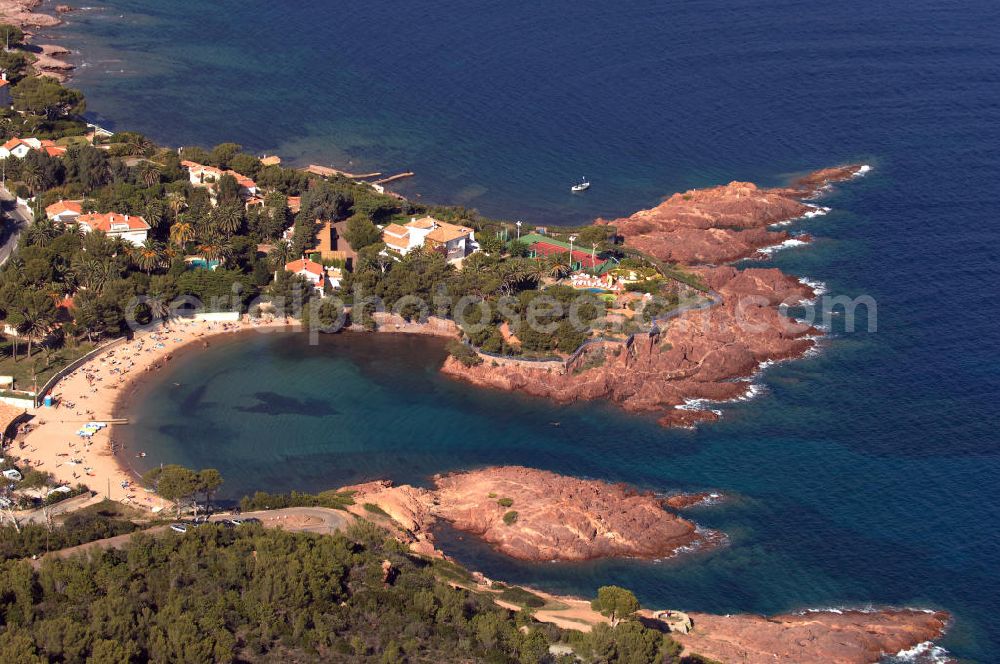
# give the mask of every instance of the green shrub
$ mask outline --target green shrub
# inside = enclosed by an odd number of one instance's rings
[[[546,604],[544,599],[522,588],[514,586],[515,587],[508,587],[499,594],[498,598],[504,601],[521,606],[531,608],[540,608]]]
[[[476,352],[466,345],[456,340],[450,340],[446,348],[449,354],[454,357],[466,367],[476,366],[482,363],[482,358]]]
[[[511,507],[514,502],[512,498],[508,497],[503,497],[497,500],[498,505],[502,507]]]
[[[506,512],[503,516],[503,520],[506,525],[512,525],[517,521],[518,517],[518,512],[513,510]]]
[[[363,506],[365,510],[369,512],[380,516],[389,517],[390,515],[378,505],[373,503],[364,503]]]

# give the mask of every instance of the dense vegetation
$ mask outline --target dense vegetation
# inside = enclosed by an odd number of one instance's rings
[[[468,661],[526,663],[556,661],[548,645],[566,641],[585,662],[677,662],[677,646],[670,639],[633,621],[623,621],[614,628],[600,627],[588,636],[533,622],[528,611],[513,613],[496,606],[488,596],[453,587],[436,576],[437,565],[409,555],[380,529],[362,522],[345,535],[318,536],[246,527],[235,530],[206,525],[181,536],[172,533],[156,538],[138,534],[126,550],[99,551],[88,558],[46,559],[38,570],[23,561],[0,564],[0,661],[30,664],[37,662],[184,662],[352,661],[409,662]]]
[[[456,318],[475,345],[494,353],[554,354],[572,352],[603,316],[605,303],[596,297],[571,322],[568,309],[577,292],[548,285],[570,272],[568,254],[529,260],[526,245],[509,239],[510,224],[484,218],[471,209],[417,205],[339,176],[325,178],[277,165],[266,165],[231,142],[207,150],[196,146],[167,150],[134,131],[85,140],[86,126],[77,118],[85,103],[81,95],[49,79],[24,77],[13,86],[16,110],[0,112],[0,137],[52,137],[67,150],[61,157],[33,149],[23,159],[7,158],[3,163],[7,185],[23,198],[34,197],[35,222],[26,230],[18,251],[0,272],[0,320],[18,331],[6,350],[16,360],[20,344],[29,358],[41,347],[49,369],[51,353],[125,332],[132,323],[144,324],[171,313],[168,304],[180,298],[192,298],[211,310],[268,311],[303,318],[318,316],[324,326],[341,317],[343,306],[329,301],[310,308],[313,292],[303,278],[283,273],[284,264],[315,247],[318,220],[346,221],[345,237],[360,256],[342,285],[340,300],[354,306],[353,321],[373,328],[373,310],[395,311],[409,320],[434,315]],[[417,250],[400,259],[384,252],[378,225],[405,221],[420,213],[474,227],[483,250],[469,257],[460,271],[437,253]],[[96,233],[82,235],[45,219],[44,208],[55,201],[81,199],[83,210],[141,216],[152,226],[147,241],[140,247]],[[575,234],[580,244],[633,263],[654,265],[644,257],[627,257],[610,226],[553,229],[553,238]],[[254,180],[263,199],[249,207],[235,177],[225,173],[211,189],[193,184],[181,159],[240,173]],[[542,333],[524,323],[541,288],[563,309],[540,313]],[[222,266],[214,270],[194,269],[183,259],[194,256]],[[693,282],[693,277],[667,265],[669,283]],[[511,345],[500,331],[506,323],[518,341]],[[294,216],[288,202],[298,196],[300,209]],[[63,298],[72,298],[71,307],[57,306]]]
[[[30,523],[21,525],[17,528],[10,526],[0,527],[0,561],[29,557],[97,540],[133,532],[138,528],[132,521],[122,515],[117,503],[106,502],[69,515],[59,527]]]
[[[247,511],[277,509],[291,507],[324,507],[336,509],[345,509],[354,503],[351,493],[329,490],[315,494],[304,493],[293,491],[286,494],[274,494],[261,491],[257,491],[251,496],[244,496],[240,501],[240,510]]]

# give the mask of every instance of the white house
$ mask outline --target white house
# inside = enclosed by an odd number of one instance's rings
[[[248,198],[256,195],[258,191],[255,181],[250,178],[232,170],[223,170],[212,166],[204,165],[184,159],[180,164],[188,169],[190,182],[197,186],[212,187],[225,175],[231,175],[237,182],[243,194]]]
[[[76,200],[67,201],[61,200],[46,207],[46,214],[48,219],[57,222],[65,224],[74,224],[82,214],[82,201]]]
[[[0,159],[6,159],[12,156],[18,159],[23,159],[30,151],[35,150],[42,151],[51,156],[62,157],[66,152],[66,146],[57,146],[54,141],[29,137],[24,139],[16,138],[12,138],[0,147]]]
[[[146,240],[151,226],[140,216],[111,213],[102,214],[91,213],[79,216],[76,222],[84,232],[102,231],[111,237],[118,237],[136,246],[141,246]]]
[[[441,221],[429,216],[418,219],[413,217],[406,225],[390,224],[383,228],[382,241],[391,249],[403,255],[416,248],[426,246],[433,250],[444,254],[449,261],[460,259],[479,249],[475,241],[473,229]]]
[[[31,145],[24,140],[17,138],[13,138],[4,143],[0,148],[0,159],[6,159],[13,156],[18,159],[22,159],[33,149]]]
[[[326,283],[326,271],[322,265],[306,258],[302,258],[290,262],[285,265],[285,271],[305,277],[313,286],[322,297]]]

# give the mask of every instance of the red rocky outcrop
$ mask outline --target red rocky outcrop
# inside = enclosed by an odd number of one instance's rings
[[[888,609],[879,611],[819,611],[777,616],[738,615],[726,616],[692,613],[694,628],[689,634],[671,634],[686,650],[723,662],[738,662],[752,664],[792,663],[797,664],[872,664],[888,656],[940,638],[951,617],[945,612]]]
[[[535,561],[562,560],[582,560],[607,557],[659,558],[675,554],[679,548],[711,541],[712,537],[696,531],[695,524],[665,510],[661,499],[650,493],[639,493],[626,486],[562,476],[546,471],[516,466],[490,468],[436,477],[435,515],[452,523],[455,528],[477,535],[505,554],[521,559]],[[505,523],[504,514],[517,514]]]

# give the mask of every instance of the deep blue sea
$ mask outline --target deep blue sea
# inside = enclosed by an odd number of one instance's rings
[[[517,463],[664,490],[718,489],[734,496],[729,503],[695,512],[696,521],[729,533],[729,548],[660,563],[522,564],[463,539],[444,537],[458,557],[492,576],[585,595],[609,582],[629,586],[647,604],[724,612],[777,612],[809,607],[879,604],[946,608],[957,618],[943,645],[965,661],[1000,661],[1000,416],[1000,345],[995,323],[1000,233],[1000,12],[995,1],[897,0],[827,3],[787,0],[482,2],[293,2],[108,0],[69,17],[70,24],[45,36],[80,51],[76,84],[87,93],[93,118],[112,127],[140,130],[169,145],[233,141],[298,162],[417,173],[398,191],[427,201],[464,204],[503,218],[553,225],[629,213],[678,190],[740,179],[775,185],[795,173],[849,161],[870,163],[871,175],[841,187],[824,201],[834,211],[799,225],[817,238],[813,245],[777,252],[773,265],[826,284],[831,294],[872,295],[878,303],[876,332],[845,334],[837,325],[818,356],[767,368],[758,398],[724,407],[724,420],[692,431],[662,430],[651,420],[592,404],[565,406],[453,384],[435,373],[444,351],[434,340],[336,336],[315,347],[264,336],[181,357],[132,411],[131,435],[149,461],[220,467],[229,497],[255,489],[319,489],[379,477],[424,483],[432,473],[495,463]],[[583,175],[595,183],[585,196],[571,196],[567,187]]]

